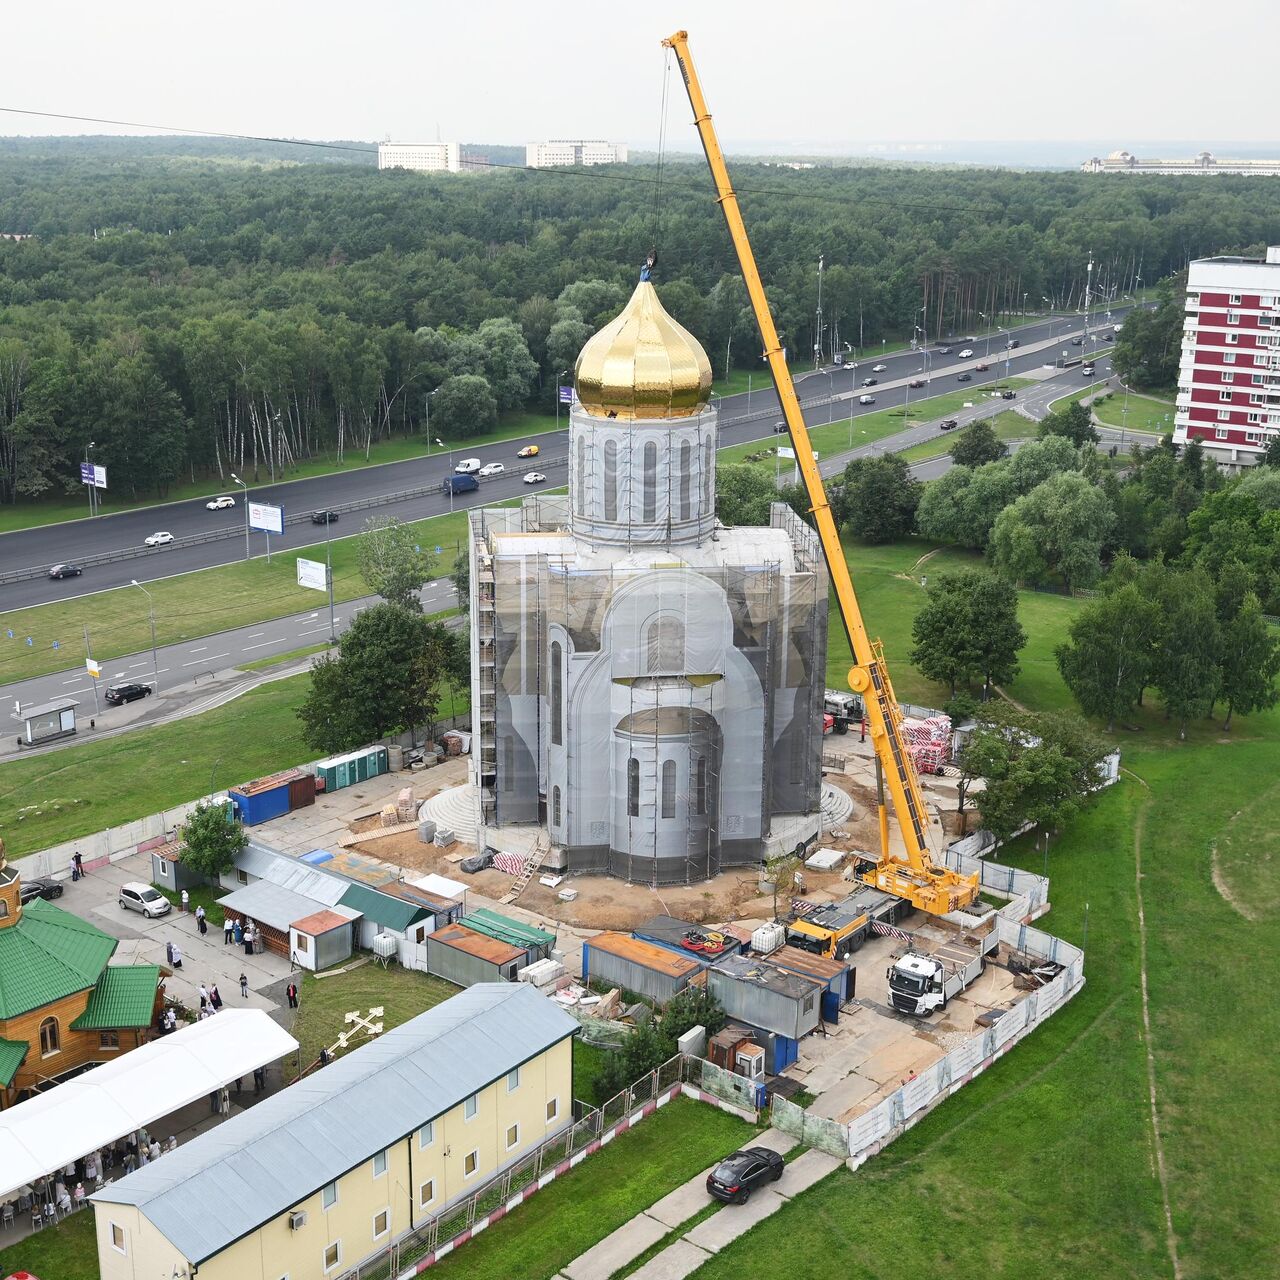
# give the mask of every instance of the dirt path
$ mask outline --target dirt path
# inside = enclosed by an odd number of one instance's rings
[[[992,685],[992,687],[999,697],[1010,704],[1016,709],[1026,714],[1031,714],[1028,707],[1016,700],[998,685]]]
[[[1138,813],[1134,828],[1135,884],[1139,928],[1141,1000],[1147,1069],[1148,1092],[1156,1165],[1161,1189],[1166,1228],[1166,1239],[1174,1280],[1182,1280],[1182,1271],[1172,1218],[1169,1185],[1157,1105],[1155,1069],[1150,1017],[1147,962],[1147,937],[1143,893],[1142,847],[1147,815],[1153,800],[1145,780],[1126,769],[1125,773],[1139,783],[1147,793]]]

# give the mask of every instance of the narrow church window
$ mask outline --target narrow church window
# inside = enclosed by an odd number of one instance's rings
[[[576,487],[576,508],[579,514],[586,515],[586,435],[580,435],[577,441],[576,452],[576,473],[575,477]]]
[[[627,771],[627,812],[629,817],[639,817],[639,760],[633,757],[628,760]]]
[[[604,518],[609,521],[617,521],[618,441],[609,439],[605,444],[604,453]]]
[[[561,824],[561,791],[558,786],[553,788],[552,819],[552,825],[558,828]]]
[[[656,519],[657,458],[658,450],[656,442],[650,441],[643,446],[643,506],[642,521],[649,523]]]
[[[685,634],[682,621],[677,617],[665,616],[657,619],[650,624],[647,635],[647,670],[649,674],[681,672],[684,667]]]
[[[676,805],[676,766],[673,760],[663,761],[662,774],[661,815],[665,819],[674,818]]]
[[[692,444],[687,441],[680,444],[679,457],[680,484],[679,495],[679,520],[687,520],[690,514],[692,475]]]
[[[702,501],[704,509],[709,511],[711,507],[712,496],[711,492],[712,486],[713,449],[711,440],[707,440],[703,446],[702,487]]]
[[[705,815],[707,811],[706,805],[707,797],[707,766],[705,757],[700,756],[697,761],[696,768],[696,814]]]
[[[551,644],[550,696],[551,708],[551,740],[553,745],[562,745],[563,735],[562,681],[563,651],[561,643],[557,641]]]

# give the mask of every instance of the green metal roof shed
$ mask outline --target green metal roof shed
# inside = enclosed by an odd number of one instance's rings
[[[479,908],[464,916],[462,923],[477,932],[524,949],[531,964],[547,957],[555,943],[555,935],[485,908]]]
[[[359,912],[368,920],[395,932],[404,933],[408,928],[433,914],[429,909],[383,893],[362,884],[351,884],[339,900],[340,904]]]
[[[160,973],[159,965],[140,965],[136,966],[108,966],[101,976],[84,1011],[70,1026],[73,1031],[148,1027],[152,1020]]]
[[[23,906],[20,920],[0,931],[0,1019],[9,1019],[95,986],[117,945],[117,940],[87,922],[43,899],[36,899]]]

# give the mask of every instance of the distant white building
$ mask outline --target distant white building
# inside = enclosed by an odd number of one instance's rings
[[[462,167],[460,143],[455,142],[443,142],[420,144],[385,142],[378,145],[378,169],[396,168],[430,172],[460,172]]]
[[[1111,152],[1104,158],[1094,157],[1081,164],[1081,171],[1089,173],[1113,173],[1137,175],[1208,175],[1213,174],[1237,176],[1280,176],[1280,160],[1217,159],[1210,151],[1202,151],[1193,158],[1169,160],[1140,159],[1124,149]]]
[[[603,164],[627,163],[628,151],[625,145],[599,140],[550,140],[545,142],[528,143],[526,149],[526,166],[532,168],[542,168],[560,166],[585,166]]]

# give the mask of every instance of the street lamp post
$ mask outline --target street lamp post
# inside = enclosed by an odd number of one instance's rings
[[[242,500],[244,504],[245,520],[245,538],[246,550],[245,554],[246,562],[250,557],[250,540],[249,505],[247,499],[247,484],[234,473],[230,473],[231,480],[242,488],[243,492]]]
[[[88,496],[91,518],[96,514],[96,485],[91,481],[88,486]],[[89,441],[86,446],[85,462],[87,466],[91,461],[91,456],[92,450],[96,447],[95,442]]]
[[[560,427],[561,379],[570,371],[566,369],[558,373],[556,379],[556,430],[559,431]]]
[[[435,443],[440,449],[448,448],[448,462],[449,470],[447,478],[447,484],[449,496],[449,507],[451,514],[453,511],[454,493],[452,479],[453,481],[452,446],[446,446],[442,439],[436,438]]]
[[[325,515],[326,543],[326,579],[327,583],[330,625],[329,644],[337,644],[331,562],[331,539],[330,532],[333,512],[326,510]]]
[[[849,434],[848,447],[851,451],[853,446],[852,442],[856,397],[858,384],[857,375],[859,365],[857,361],[852,364],[853,372],[853,382],[850,409],[849,426]]]
[[[142,591],[149,601],[149,610],[151,637],[151,643],[153,659],[153,679],[156,693],[158,694],[158,660],[153,599],[151,593],[136,580],[131,580],[131,585]]]
[[[997,326],[998,331],[1005,336],[1005,382],[1009,380],[1011,349],[1009,345],[1011,340],[1008,331],[1002,327]]]

